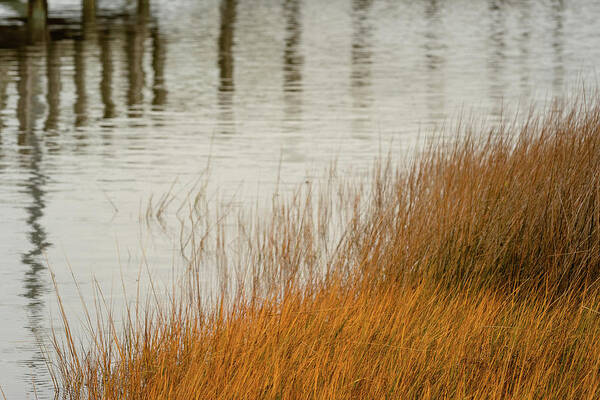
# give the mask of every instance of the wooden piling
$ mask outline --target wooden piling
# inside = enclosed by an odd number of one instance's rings
[[[30,43],[40,42],[46,39],[47,35],[48,13],[48,7],[47,0],[29,0],[28,3],[27,28],[28,34],[28,39]]]

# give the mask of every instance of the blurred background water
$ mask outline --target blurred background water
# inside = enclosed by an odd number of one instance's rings
[[[134,291],[141,261],[145,260],[155,276],[167,278],[179,254],[175,240],[140,223],[149,198],[166,193],[174,182],[192,182],[210,163],[212,188],[224,196],[235,195],[241,206],[268,198],[279,176],[287,188],[321,173],[335,157],[341,170],[364,171],[382,151],[401,152],[459,115],[472,114],[491,123],[497,122],[506,108],[518,109],[577,92],[581,85],[596,86],[600,54],[600,3],[592,0],[330,0],[49,0],[48,26],[41,37],[32,39],[25,1],[0,1],[0,382],[8,398],[52,398],[52,386],[35,336],[46,337],[57,315],[48,264],[55,270],[68,310],[81,308],[67,264],[71,267],[87,294],[94,278],[104,287],[120,286],[121,275],[126,286]]]

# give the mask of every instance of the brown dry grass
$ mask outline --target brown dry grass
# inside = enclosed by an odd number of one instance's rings
[[[600,106],[581,101],[575,106],[561,106],[543,117],[529,117],[525,123],[500,126],[483,135],[461,128],[461,137],[451,143],[431,145],[409,168],[393,168],[390,163],[379,165],[370,184],[340,183],[333,178],[320,189],[299,191],[288,203],[275,202],[269,217],[241,218],[235,238],[228,241],[222,214],[211,221],[192,218],[193,233],[184,241],[191,250],[189,276],[183,294],[171,296],[168,304],[146,312],[128,312],[127,327],[119,333],[110,319],[88,322],[93,329],[92,345],[83,352],[68,334],[65,342],[56,341],[57,356],[54,375],[62,395],[71,399],[263,399],[364,398],[583,399],[600,398]],[[223,274],[221,295],[210,306],[200,288],[204,265],[216,265]],[[197,197],[189,215],[200,215]]]

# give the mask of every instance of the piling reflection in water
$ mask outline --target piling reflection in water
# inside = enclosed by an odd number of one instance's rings
[[[87,74],[88,64],[92,60],[89,60],[92,50],[97,44],[97,34],[95,0],[82,0],[82,11],[81,34],[79,40],[75,40],[75,48],[74,57],[76,98],[74,107],[75,121],[75,127],[81,127],[87,124],[88,120],[88,95],[86,83],[88,79]],[[83,139],[83,132],[75,136],[79,139]]]
[[[4,63],[2,59],[2,54],[0,51],[0,156],[2,151],[2,138],[4,133],[5,123],[3,112],[7,105],[8,96],[7,92],[8,86],[8,79],[7,68]]]
[[[116,114],[116,108],[113,99],[113,83],[114,67],[112,41],[113,43],[113,37],[110,23],[107,23],[105,27],[102,28],[99,34],[100,57],[101,69],[101,78],[100,89],[101,99],[103,106],[103,113],[102,117],[105,119],[115,118]]]
[[[167,100],[167,92],[165,79],[166,53],[166,39],[155,25],[151,30],[152,42],[152,66],[154,75],[152,87],[153,95],[152,103],[153,111],[161,111],[165,105]]]
[[[86,78],[87,62],[86,55],[88,51],[88,46],[92,43],[89,40],[90,31],[86,33],[84,29],[82,39],[75,41],[74,62],[73,62],[75,69],[74,73],[75,93],[75,102],[73,110],[75,117],[75,127],[83,127],[87,122],[88,117],[87,110],[87,102],[88,104],[86,85],[87,80]],[[75,137],[82,139],[82,135],[80,134]]]
[[[127,95],[128,113],[128,117],[133,118],[140,118],[143,114],[143,104],[144,98],[143,91],[146,79],[143,65],[143,61],[145,48],[145,40],[147,36],[147,28],[149,16],[149,9],[146,2],[139,0],[141,6],[136,14],[132,16],[126,31],[126,44],[125,51],[127,55],[128,75],[129,86]]]
[[[553,61],[553,72],[554,76],[553,81],[553,88],[556,93],[560,92],[563,88],[565,71],[564,64],[565,63],[564,56],[564,15],[565,7],[564,0],[553,0],[551,8],[552,12],[552,16],[551,18],[554,24],[552,32],[552,44],[554,60]]]
[[[425,8],[424,13],[426,24],[424,35],[424,44],[425,68],[427,83],[427,88],[426,99],[429,115],[430,124],[437,126],[444,123],[447,117],[445,112],[446,108],[444,95],[445,91],[444,65],[446,61],[446,45],[442,42],[443,30],[441,5],[438,0],[428,0],[425,4]]]
[[[503,0],[490,0],[489,4],[490,20],[489,45],[490,53],[487,58],[489,86],[489,96],[493,101],[492,110],[491,114],[496,118],[502,118],[504,107],[504,93],[505,87],[504,74],[506,67],[506,24],[505,5]]]
[[[21,260],[26,269],[24,275],[24,291],[22,295],[28,300],[27,309],[28,327],[32,333],[32,342],[41,336],[45,309],[42,297],[43,293],[48,290],[47,279],[44,275],[43,252],[49,245],[46,232],[41,222],[45,207],[45,189],[47,177],[43,171],[42,162],[43,150],[36,129],[38,122],[43,115],[44,107],[38,100],[43,91],[42,87],[40,70],[43,64],[43,45],[23,47],[18,50],[19,71],[18,98],[19,105],[18,109],[19,131],[18,142],[21,168],[29,174],[22,186],[22,191],[30,200],[30,204],[25,207],[28,230],[27,236],[30,248],[21,254]],[[31,374],[36,386],[48,385],[48,378],[42,353],[38,350],[26,364],[36,372]]]
[[[27,152],[36,129],[36,123],[43,114],[45,110],[45,106],[41,101],[40,96],[43,92],[40,71],[43,61],[44,50],[43,45],[22,47],[18,49],[18,65],[19,79],[17,88],[18,92],[17,117],[19,123],[18,144],[21,152]]]
[[[82,16],[82,22],[84,26],[84,31],[86,26],[89,27],[95,23],[96,17],[96,0],[81,0]]]
[[[62,88],[61,77],[61,45],[57,42],[52,40],[47,43],[46,60],[46,66],[47,84],[46,99],[48,110],[46,121],[44,125],[44,129],[49,135],[57,135],[57,129],[60,116],[60,96]]]
[[[299,131],[302,117],[302,68],[304,60],[300,47],[301,43],[301,35],[302,29],[300,4],[300,0],[286,0],[283,5],[283,10],[285,22],[283,63],[283,84],[285,123],[283,128],[287,131]]]
[[[219,72],[218,97],[219,113],[221,133],[231,134],[235,132],[235,117],[233,111],[233,103],[235,86],[234,81],[234,56],[233,52],[234,44],[234,31],[236,20],[236,16],[237,0],[222,0],[220,7],[220,24],[218,40],[218,66]]]
[[[103,106],[102,118],[109,119],[117,116],[119,107],[116,102],[114,88],[114,76],[122,71],[115,70],[115,50],[114,43],[124,43],[124,53],[127,58],[124,70],[127,81],[127,92],[125,102],[128,118],[139,118],[143,115],[145,101],[155,110],[162,110],[167,103],[167,90],[165,84],[166,40],[150,12],[149,1],[139,0],[139,7],[132,13],[98,14],[95,0],[82,0],[81,18],[77,19],[71,16],[57,17],[50,15],[44,28],[44,34],[36,34],[33,40],[31,32],[37,29],[37,22],[30,16],[12,18],[13,25],[0,25],[0,48],[15,49],[27,46],[31,41],[46,45],[46,63],[47,83],[46,102],[49,109],[44,128],[49,131],[68,128],[66,114],[61,119],[61,91],[63,87],[61,72],[62,57],[71,51],[64,52],[62,43],[73,43],[72,64],[74,71],[73,79],[75,92],[68,98],[74,98],[73,107],[74,116],[73,127],[78,128],[86,127],[91,120],[92,114],[89,96],[92,89],[88,83],[96,79],[90,75],[90,67],[99,62],[101,71],[100,78],[100,95]],[[144,90],[148,84],[144,67],[144,55],[150,52],[153,81],[150,85],[152,92],[152,99],[144,100]],[[229,72],[225,72],[222,80],[226,81],[232,70],[232,62],[227,61]],[[148,38],[152,40],[151,49],[146,49],[145,43]],[[42,1],[30,3],[37,7],[46,4]]]
[[[520,95],[522,99],[528,98],[531,93],[531,89],[530,56],[532,30],[531,23],[532,3],[528,0],[520,1],[519,18],[518,16],[519,32],[518,40],[519,54],[517,62],[519,69],[520,78],[519,81]]]
[[[352,4],[352,27],[351,60],[351,74],[350,81],[354,112],[352,118],[352,126],[354,137],[362,136],[366,130],[367,125],[372,123],[369,112],[372,106],[372,55],[373,27],[369,15],[374,0],[354,0]]]

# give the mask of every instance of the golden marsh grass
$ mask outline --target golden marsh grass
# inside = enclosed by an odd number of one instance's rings
[[[352,398],[451,399],[593,399],[600,395],[600,105],[582,100],[573,105],[556,107],[542,116],[531,115],[524,123],[502,125],[483,134],[462,127],[455,141],[428,146],[407,169],[381,162],[369,183],[361,184],[333,178],[318,188],[306,188],[286,201],[275,201],[269,215],[239,218],[234,238],[222,225],[223,216],[206,217],[198,197],[189,205],[193,232],[183,240],[192,251],[186,285],[160,306],[141,312],[127,309],[125,329],[116,329],[111,316],[89,321],[92,344],[83,350],[70,335],[68,316],[64,315],[66,341],[55,339],[54,379],[61,395],[71,399],[340,399]],[[207,264],[222,272],[222,292],[210,305],[200,285]]]

